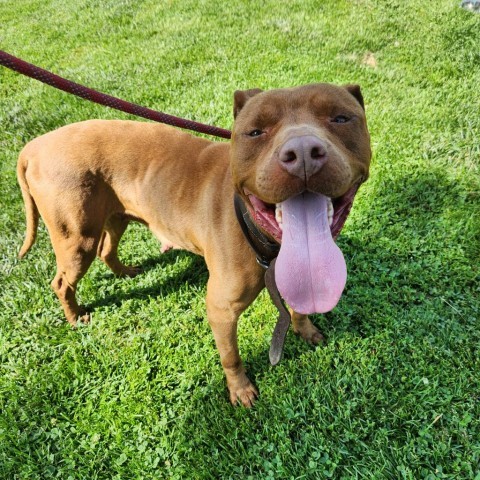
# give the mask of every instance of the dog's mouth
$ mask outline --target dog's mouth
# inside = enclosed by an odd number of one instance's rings
[[[250,201],[246,204],[255,223],[267,233],[271,235],[278,243],[281,243],[283,231],[283,218],[282,203],[272,204],[263,201],[252,193],[245,189],[245,194]],[[355,184],[343,195],[334,199],[326,197],[328,223],[333,239],[337,237],[344,225],[350,211],[356,193],[360,184]]]
[[[255,223],[281,244],[275,267],[275,279],[279,292],[285,300],[296,312],[304,314],[317,313],[324,313],[333,309],[340,299],[347,278],[346,263],[342,253],[334,241],[345,222],[359,185],[355,185],[342,196],[334,199],[321,194],[306,191],[277,204],[271,204],[264,202],[250,192],[245,192],[249,200],[249,209]]]

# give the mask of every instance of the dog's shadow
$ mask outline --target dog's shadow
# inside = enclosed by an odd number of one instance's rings
[[[84,305],[89,310],[93,310],[99,307],[120,306],[125,300],[151,298],[167,296],[177,291],[184,285],[191,285],[198,289],[203,289],[207,283],[208,271],[202,257],[185,251],[173,250],[162,254],[148,256],[139,263],[140,273],[134,277],[118,277],[104,267],[101,270],[97,268],[92,279],[98,287],[97,292],[101,292],[101,296],[97,294],[94,300]],[[120,288],[105,288],[106,293],[102,292],[102,285],[108,286],[112,282]],[[144,280],[148,277],[148,281]]]

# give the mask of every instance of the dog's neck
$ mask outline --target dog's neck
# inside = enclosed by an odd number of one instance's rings
[[[262,232],[252,219],[242,198],[237,194],[234,195],[234,205],[237,218],[247,241],[255,253],[257,261],[263,268],[267,269],[273,259],[277,257],[281,246],[278,243],[271,240]]]

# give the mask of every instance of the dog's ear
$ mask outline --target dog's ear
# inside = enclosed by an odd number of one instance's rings
[[[351,95],[355,97],[364,110],[365,110],[364,101],[361,91],[360,86],[355,84],[346,84],[348,85],[344,85],[344,87]]]
[[[233,110],[234,118],[236,118],[238,114],[250,98],[262,92],[262,89],[254,88],[256,89],[242,90],[238,90],[234,92],[234,106]]]

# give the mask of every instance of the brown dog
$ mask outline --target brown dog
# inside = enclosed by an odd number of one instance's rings
[[[18,176],[27,213],[27,233],[20,257],[24,256],[34,242],[40,213],[48,229],[57,260],[57,273],[51,284],[63,307],[67,319],[73,327],[79,318],[88,322],[88,315],[79,308],[75,296],[77,285],[97,254],[117,275],[135,275],[138,270],[121,264],[117,255],[118,243],[129,222],[134,219],[146,224],[166,248],[181,248],[204,256],[209,272],[207,291],[207,313],[227,379],[231,402],[251,406],[258,393],[244,372],[237,345],[237,319],[253,301],[264,286],[264,271],[259,265],[239,226],[233,207],[234,191],[241,196],[253,220],[268,237],[282,243],[276,269],[276,279],[280,292],[292,308],[293,330],[309,342],[317,343],[323,338],[305,314],[330,310],[338,301],[346,276],[344,261],[330,234],[333,198],[335,207],[333,222],[338,221],[347,193],[367,178],[371,153],[360,87],[352,85],[341,87],[325,84],[314,85],[263,92],[259,90],[237,91],[234,97],[234,126],[231,143],[208,141],[167,126],[141,122],[92,120],[66,126],[37,138],[26,145],[19,157]]]

